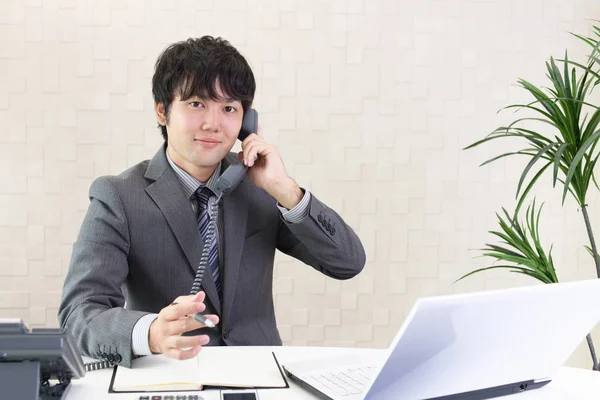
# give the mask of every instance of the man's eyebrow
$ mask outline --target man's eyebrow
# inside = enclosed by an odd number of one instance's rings
[[[190,99],[198,99],[204,101],[208,100],[210,97],[207,95],[202,95],[196,94],[191,96],[190,95],[189,99],[183,100],[181,101],[186,101]],[[228,103],[233,103],[239,101],[231,97],[223,97],[218,99],[216,100],[218,101]]]

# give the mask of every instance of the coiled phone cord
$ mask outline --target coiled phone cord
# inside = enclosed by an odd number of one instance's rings
[[[210,248],[210,245],[214,239],[216,228],[216,220],[218,213],[218,205],[222,196],[222,192],[210,206],[210,218],[206,236],[203,246],[201,257],[190,293],[192,295],[197,294],[200,290],[206,268],[208,264],[208,260]]]

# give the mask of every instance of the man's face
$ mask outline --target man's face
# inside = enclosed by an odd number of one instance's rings
[[[175,163],[187,172],[203,181],[207,179],[218,164],[232,148],[239,133],[243,117],[243,110],[241,102],[227,98],[223,94],[221,89],[217,84],[218,101],[196,97],[185,100],[181,100],[180,96],[176,96],[171,104],[168,123],[164,119],[164,108],[159,104],[157,110],[159,121],[167,126],[169,155]],[[161,117],[161,107],[163,112]],[[204,176],[209,171],[208,176]]]

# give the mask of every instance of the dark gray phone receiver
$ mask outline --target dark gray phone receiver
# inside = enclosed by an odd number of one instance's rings
[[[216,194],[219,198],[226,193],[235,189],[244,176],[248,168],[245,164],[240,163],[238,164],[231,164],[223,173],[216,182],[215,187]],[[245,112],[238,138],[242,142],[250,133],[257,133],[258,127],[258,112],[251,108]]]
[[[221,174],[215,185],[216,195],[220,197],[221,196],[234,189],[239,183],[245,174],[248,167],[240,163],[232,164]]]
[[[250,133],[257,133],[258,129],[258,112],[254,109],[250,108],[245,112],[238,138],[242,142]]]

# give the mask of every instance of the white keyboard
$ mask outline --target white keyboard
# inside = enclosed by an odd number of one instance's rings
[[[359,366],[346,368],[342,370],[325,373],[315,373],[308,376],[309,380],[313,380],[333,391],[341,396],[347,396],[359,394],[365,392],[371,380],[373,379],[378,367],[377,365],[370,365],[366,366]]]

